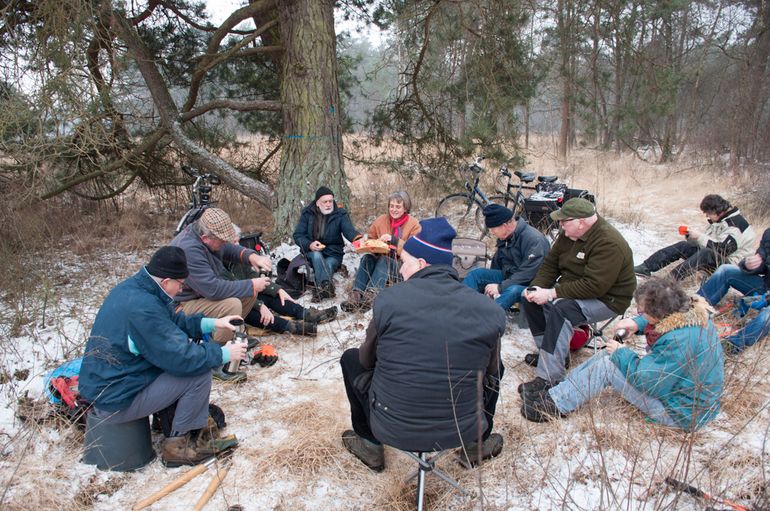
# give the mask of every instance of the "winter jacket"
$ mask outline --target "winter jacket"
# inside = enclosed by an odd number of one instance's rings
[[[400,228],[400,234],[395,244],[392,240],[391,245],[397,246],[397,251],[396,255],[400,255],[401,251],[406,240],[411,237],[420,232],[421,227],[417,219],[410,215],[409,219]],[[390,214],[385,214],[379,216],[372,224],[369,229],[367,234],[370,239],[377,239],[384,234],[392,234],[390,226]]]
[[[739,266],[743,271],[748,273],[762,276],[766,290],[770,290],[770,227],[764,231],[758,248],[756,253],[760,255],[764,263],[754,270],[748,270],[745,265],[745,260],[740,261]]]
[[[350,241],[357,239],[360,234],[353,225],[346,210],[337,206],[335,201],[334,208],[330,214],[325,216],[325,225],[322,230],[322,235],[317,240],[313,234],[316,221],[322,216],[314,202],[302,209],[300,218],[293,234],[294,241],[305,254],[310,252],[309,245],[314,241],[318,241],[326,246],[321,252],[324,257],[336,257],[342,261],[344,245],[343,236]]]
[[[737,264],[744,258],[753,253],[756,240],[756,234],[754,230],[736,207],[725,213],[717,222],[709,221],[709,225],[702,236],[693,241],[688,238],[689,242],[697,245],[701,248],[708,248],[714,250],[716,254],[720,256],[722,261]]]
[[[496,375],[499,358],[499,341],[505,329],[505,313],[494,302],[462,284],[453,268],[446,265],[431,265],[415,273],[407,280],[381,292],[374,301],[372,320],[376,329],[375,347],[376,358],[369,395],[371,429],[380,442],[405,450],[418,451],[449,448],[461,445],[458,433],[465,443],[476,441],[478,436],[477,409],[477,381],[479,372]],[[481,431],[486,429],[488,420],[482,415]],[[362,362],[367,358],[366,351],[362,346]]]
[[[630,304],[633,293],[636,287],[636,279],[633,269],[633,257],[630,247],[621,234],[602,217],[598,217],[597,221],[580,239],[573,241],[561,232],[530,285],[548,288],[557,285],[556,290],[558,298],[585,299],[598,299],[618,314],[623,314]]]
[[[691,310],[672,314],[655,324],[654,333],[660,335],[643,358],[625,346],[612,353],[611,360],[624,374],[629,384],[641,392],[661,401],[670,417],[683,429],[695,430],[716,417],[720,408],[720,399],[723,389],[724,376],[723,372],[724,356],[716,329],[709,319],[709,310],[704,299],[694,300]],[[635,319],[641,333],[648,324],[644,317],[640,316]]]
[[[510,237],[503,240],[497,240],[497,250],[492,259],[491,268],[501,270],[504,279],[500,285],[500,292],[515,284],[527,286],[532,281],[550,248],[550,244],[543,234],[531,226],[524,219],[518,219],[516,228]]]
[[[235,280],[225,278],[226,273],[223,262],[239,263],[249,265],[249,258],[255,251],[233,243],[225,243],[219,251],[215,253],[208,249],[191,225],[186,228],[171,241],[170,245],[179,247],[184,250],[190,275],[185,280],[184,289],[173,299],[178,302],[182,302],[202,298],[218,301],[233,297],[238,298],[248,298],[255,297],[257,293],[254,283],[251,279]]]
[[[97,314],[86,345],[79,380],[79,389],[82,396],[100,409],[110,412],[126,409],[138,393],[148,386],[163,372],[178,376],[194,376],[204,373],[225,362],[221,347],[213,343],[192,344],[187,338],[200,338],[214,329],[214,321],[199,314],[188,316],[172,311],[172,300],[144,269],[117,285],[108,295]]]

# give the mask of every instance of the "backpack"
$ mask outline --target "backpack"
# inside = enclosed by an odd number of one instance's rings
[[[461,279],[465,277],[469,271],[475,268],[485,268],[487,260],[487,248],[485,243],[478,240],[467,238],[455,238],[452,243],[452,248],[453,260],[452,265],[456,270]]]
[[[85,428],[86,416],[90,404],[80,396],[78,387],[79,374],[83,359],[81,357],[64,363],[50,372],[44,380],[44,391],[48,400],[54,406],[54,413],[63,417],[74,424]]]
[[[286,257],[279,260],[277,264],[277,276],[276,283],[284,289],[291,297],[296,299],[306,291],[308,284],[307,272],[308,263],[304,255],[300,254],[290,261]],[[305,271],[299,271],[305,267]]]

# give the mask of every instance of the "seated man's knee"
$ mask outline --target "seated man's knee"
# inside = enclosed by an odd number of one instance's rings
[[[344,351],[340,359],[340,364],[343,368],[350,367],[354,365],[360,365],[359,354],[359,348],[350,348]]]
[[[240,299],[235,297],[231,297],[223,300],[219,302],[219,308],[218,317],[222,317],[232,315],[242,315],[243,309],[243,305]]]

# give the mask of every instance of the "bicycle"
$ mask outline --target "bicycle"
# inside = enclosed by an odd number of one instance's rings
[[[484,169],[481,165],[484,157],[477,157],[474,162],[467,166],[474,178],[465,182],[466,192],[453,193],[441,199],[436,208],[436,216],[444,216],[455,229],[459,237],[483,239],[488,231],[484,223],[483,208],[492,203],[499,204],[512,209],[515,215],[524,219],[553,240],[558,233],[558,222],[551,220],[549,215],[544,215],[536,207],[532,207],[528,199],[538,193],[548,193],[542,189],[547,186],[567,189],[565,184],[556,183],[558,176],[538,176],[517,170],[511,173],[504,163],[500,169],[500,174],[507,179],[505,190],[496,189],[497,195],[487,196],[479,187],[480,176]],[[512,182],[513,174],[520,180],[517,184]],[[537,186],[527,185],[535,180],[539,181]],[[548,202],[549,211],[558,207],[549,208],[552,203]],[[525,195],[525,190],[531,192]]]
[[[218,176],[208,173],[199,173],[189,166],[181,165],[182,171],[194,179],[190,192],[190,200],[187,210],[178,223],[174,232],[174,236],[178,235],[182,230],[200,218],[202,214],[207,208],[215,205],[216,201],[211,201],[211,194],[214,188],[222,184],[221,180]],[[262,232],[240,234],[239,244],[243,246],[254,250],[261,255],[271,256],[268,246],[261,240]]]

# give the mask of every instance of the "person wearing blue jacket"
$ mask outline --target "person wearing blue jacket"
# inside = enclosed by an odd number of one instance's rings
[[[520,302],[522,293],[535,276],[550,248],[550,244],[543,234],[520,218],[515,218],[511,210],[501,205],[491,204],[482,209],[486,226],[497,239],[497,250],[492,260],[491,269],[477,268],[470,271],[463,280],[463,284],[484,294],[495,300],[497,304],[505,310],[509,309],[514,303]]]
[[[156,251],[148,264],[131,277],[117,285],[108,295],[97,314],[86,345],[79,378],[80,395],[92,404],[91,413],[99,420],[108,423],[123,423],[149,416],[177,402],[172,427],[172,436],[163,441],[162,458],[167,467],[199,463],[214,453],[197,442],[190,433],[205,427],[208,422],[212,369],[230,361],[243,360],[246,350],[245,344],[233,343],[222,346],[212,342],[198,344],[188,341],[212,332],[217,328],[235,330],[229,321],[239,316],[229,316],[217,319],[206,318],[199,314],[187,316],[172,309],[173,298],[181,289],[188,274],[186,258],[182,248],[166,246]]]
[[[293,235],[294,242],[298,245],[312,267],[315,275],[315,286],[313,290],[313,302],[319,302],[324,299],[331,298],[336,295],[332,279],[333,274],[342,264],[344,244],[343,236],[351,242],[361,237],[361,233],[354,227],[347,211],[336,204],[332,190],[325,186],[320,186],[316,192],[314,202],[303,208]]]
[[[653,422],[685,430],[696,430],[716,417],[719,411],[724,379],[724,354],[715,328],[709,318],[712,310],[701,297],[688,297],[675,281],[652,277],[639,286],[635,294],[640,316],[624,319],[615,324],[615,332],[625,329],[627,335],[640,332],[646,336],[648,354],[641,356],[615,340],[608,340],[606,350],[594,356],[569,373],[564,381],[547,391],[523,396],[522,415],[531,421],[541,422],[570,413],[601,393],[604,388],[612,386],[624,399],[638,408]]]

